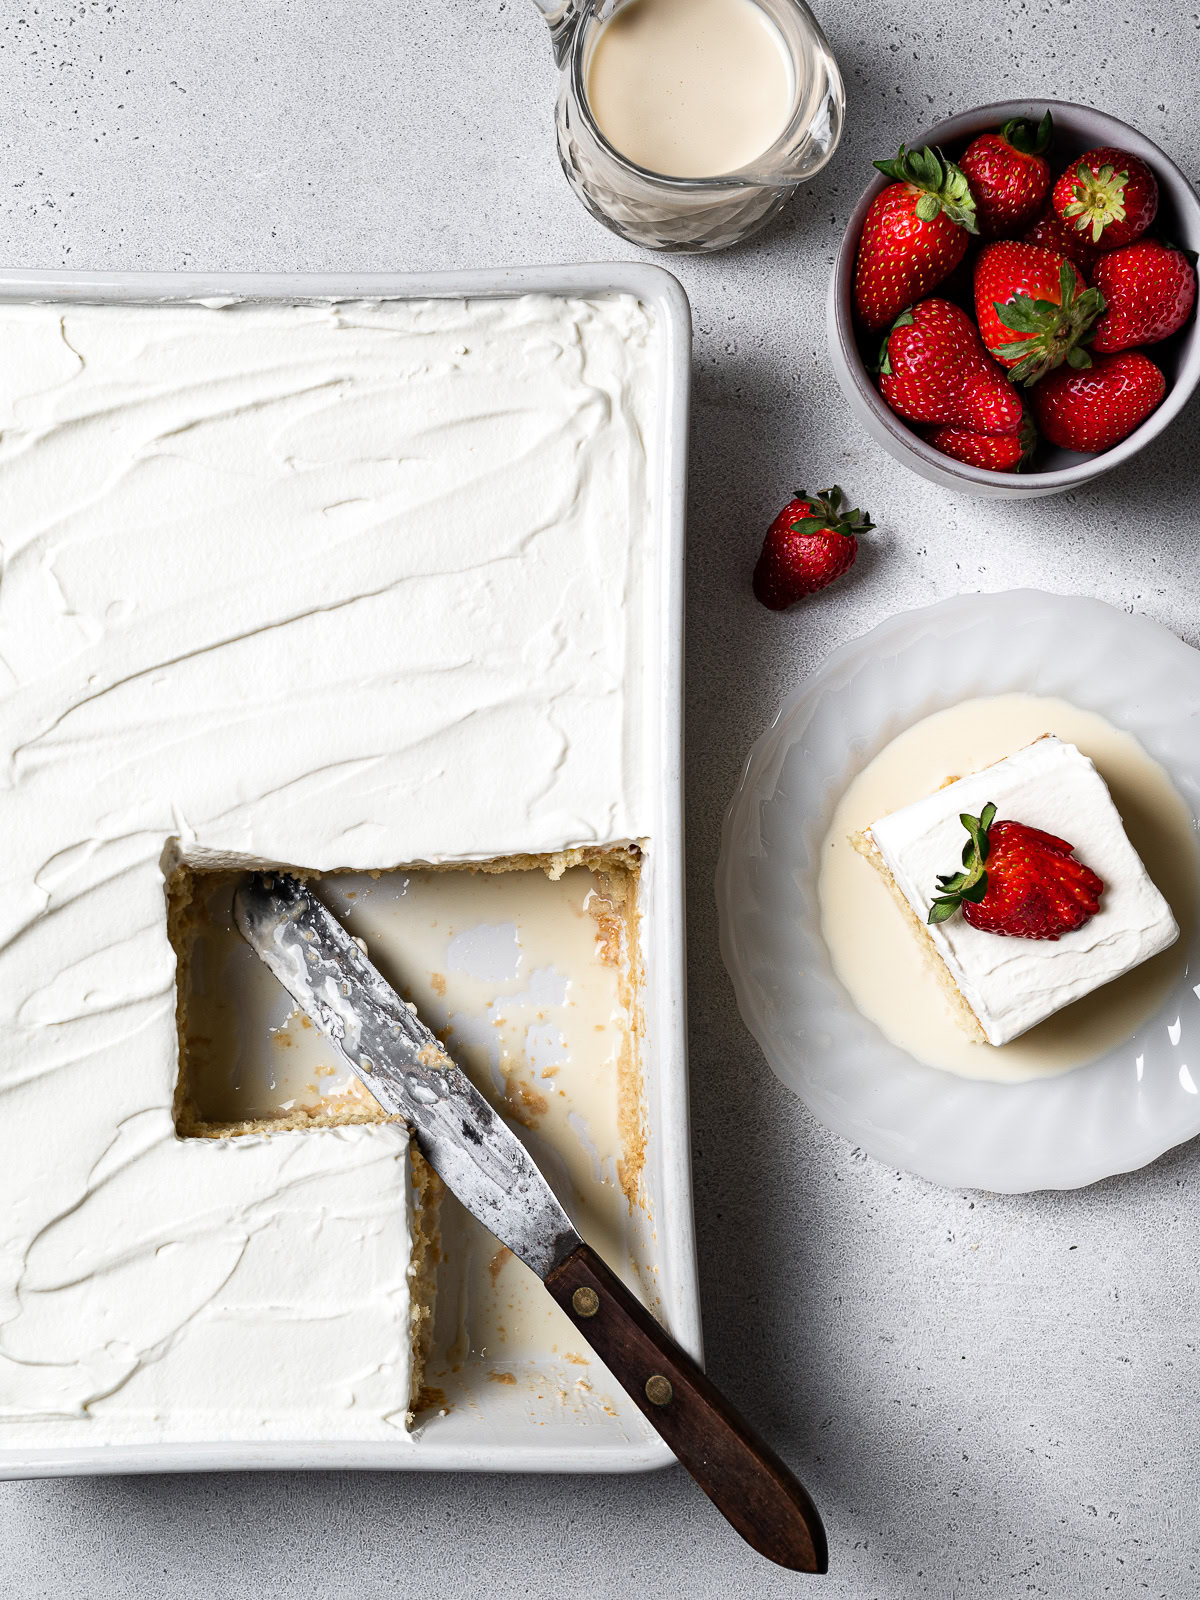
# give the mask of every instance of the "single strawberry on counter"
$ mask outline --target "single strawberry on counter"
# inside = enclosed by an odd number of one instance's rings
[[[927,436],[927,442],[940,452],[961,462],[982,469],[1001,472],[1019,472],[1036,448],[1037,436],[1032,418],[1026,414],[1018,431],[999,434],[974,432],[957,426],[945,426],[932,430]]]
[[[963,851],[961,871],[940,877],[927,920],[931,924],[943,923],[961,909],[964,919],[976,929],[997,935],[1053,941],[1085,925],[1099,910],[1105,885],[1096,873],[1074,857],[1074,847],[1067,841],[1017,821],[996,821],[996,805],[988,803],[978,818],[964,813],[960,818],[970,837]]]
[[[967,249],[968,236],[977,232],[973,198],[962,169],[927,148],[917,152],[902,146],[895,161],[877,161],[874,166],[895,180],[871,203],[860,238],[854,280],[854,307],[856,315],[870,330],[882,329],[957,267]]]
[[[1051,196],[1054,209],[1062,220],[1088,237],[1093,245],[1106,250],[1126,245],[1144,233],[1154,219],[1158,205],[1158,184],[1151,169],[1139,158],[1115,147],[1098,147],[1088,151],[1069,166],[1056,183]]]
[[[857,536],[875,528],[868,516],[856,509],[846,510],[842,489],[835,486],[814,497],[799,489],[771,524],[754,571],[753,587],[756,598],[769,609],[784,610],[803,596],[822,590],[851,567],[857,556]]]
[[[987,354],[968,315],[954,303],[936,297],[924,300],[899,316],[883,342],[879,367],[879,388],[891,409],[906,420],[924,425],[953,425],[977,433],[1015,433],[1022,421],[1024,405],[1000,366]]]
[[[1096,317],[1104,310],[1104,298],[1097,289],[1084,287],[1074,267],[1058,252],[1039,245],[1005,240],[986,245],[976,263],[974,285],[977,319],[984,346],[1009,370],[1012,381],[1033,384],[1065,360],[1073,367],[1084,367],[1091,361],[1084,346]]]
[[[1037,218],[1050,188],[1051,170],[1043,154],[1051,144],[1053,126],[1050,111],[1037,124],[1022,118],[1009,119],[998,132],[981,134],[970,143],[958,163],[967,178],[975,203],[979,232],[983,238],[1012,237]]]
[[[1045,246],[1058,252],[1071,262],[1085,283],[1091,283],[1095,266],[1100,254],[1078,230],[1061,219],[1051,205],[1022,236],[1024,242]]]
[[[1196,272],[1184,251],[1158,240],[1140,239],[1132,244],[1103,254],[1096,267],[1095,286],[1102,292],[1108,309],[1094,326],[1093,351],[1112,353],[1163,340],[1178,331],[1190,317],[1196,298]]]
[[[1098,355],[1089,369],[1078,372],[1065,367],[1043,379],[1031,392],[1039,430],[1051,443],[1072,451],[1099,452],[1107,450],[1131,433],[1160,403],[1167,389],[1162,371],[1141,352],[1129,351],[1114,355]]]

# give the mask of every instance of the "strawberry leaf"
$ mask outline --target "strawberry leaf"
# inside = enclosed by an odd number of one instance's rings
[[[966,176],[956,164],[942,158],[928,146],[919,151],[913,151],[902,145],[896,158],[890,161],[875,161],[876,168],[894,181],[906,184],[922,193],[915,206],[916,215],[923,221],[932,221],[942,211],[951,222],[973,234],[978,232],[975,213],[975,202]]]
[[[1024,154],[1035,155],[1043,154],[1049,147],[1053,137],[1053,124],[1051,114],[1048,110],[1036,126],[1031,120],[1020,118],[1011,119],[1002,126],[1001,135],[1013,148]]]
[[[1030,355],[1019,361],[1009,371],[1009,381],[1018,385],[1032,386],[1044,374],[1039,365],[1039,361],[1037,355]],[[1010,347],[1010,356],[1021,347]]]
[[[1036,300],[1023,292],[1018,291],[1009,302],[993,302],[997,317],[1004,326],[1014,331],[1034,333],[1044,328],[1048,319],[1048,313],[1055,316],[1061,307],[1056,303],[1043,300]]]
[[[1002,326],[1026,336],[1020,340],[989,346],[993,354],[1013,365],[1008,376],[1012,382],[1032,384],[1071,357],[1071,353],[1092,338],[1093,324],[1106,306],[1103,294],[1096,288],[1084,288],[1073,266],[1064,259],[1059,267],[1059,290],[1061,302],[1034,298],[1018,290],[1008,302],[993,301],[993,309]]]
[[[1081,232],[1090,228],[1093,246],[1099,243],[1104,229],[1110,222],[1124,220],[1126,215],[1124,196],[1128,175],[1127,171],[1116,172],[1110,164],[1103,165],[1095,174],[1081,160],[1076,169],[1075,180],[1072,186],[1073,200],[1062,209],[1064,218],[1072,218]]]
[[[1009,359],[1017,359],[1029,355],[1029,340],[1025,339],[991,347],[994,354]]]
[[[811,514],[790,524],[788,530],[803,535],[836,534],[852,538],[874,530],[875,525],[867,514],[856,508],[848,510],[844,504],[844,492],[836,484],[814,496],[803,490],[797,490],[794,498],[809,503]]]
[[[945,922],[962,903],[980,904],[987,892],[988,878],[985,866],[990,850],[989,830],[996,817],[996,805],[989,801],[978,817],[962,812],[959,819],[969,836],[963,851],[963,871],[937,878],[938,891],[931,903],[928,922],[934,924]]]
[[[937,898],[932,902],[927,922],[933,926],[949,919],[959,908],[960,902],[958,897]]]
[[[910,156],[909,167],[912,176],[917,182],[922,183],[935,193],[940,189],[943,181],[943,173],[941,163],[936,153],[929,147],[925,147],[920,151]]]
[[[876,365],[872,370],[890,376],[893,370],[890,362],[889,343],[892,333],[900,328],[913,324],[915,320],[911,307],[900,313],[883,337]]]

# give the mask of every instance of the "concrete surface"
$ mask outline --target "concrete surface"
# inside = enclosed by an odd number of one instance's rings
[[[819,9],[849,86],[848,132],[837,158],[768,237],[726,257],[674,261],[696,311],[689,601],[689,918],[696,1208],[710,1369],[804,1475],[827,1519],[834,1571],[819,1581],[782,1574],[749,1554],[680,1471],[623,1480],[340,1475],[52,1482],[0,1486],[0,1591],[7,1597],[312,1597],[811,1596],[856,1600],[965,1596],[1194,1596],[1197,1591],[1197,1432],[1196,1149],[1182,1148],[1144,1172],[1081,1193],[1014,1199],[946,1193],[882,1168],[819,1128],[773,1079],[737,1017],[717,951],[712,885],[720,817],[747,747],[785,692],[834,645],[897,610],[961,591],[1024,584],[1089,593],[1146,613],[1200,644],[1193,505],[1200,485],[1195,408],[1133,466],[1079,494],[1015,508],[954,497],[901,472],[859,432],[825,368],[822,296],[839,228],[875,157],[945,113],[1026,92],[1087,101],[1135,121],[1196,177],[1200,135],[1200,23],[1193,0],[1154,0],[1124,10],[1083,0],[824,1]],[[41,267],[421,268],[625,257],[632,253],[579,209],[558,172],[550,131],[555,79],[541,22],[523,0],[243,0],[8,0],[0,10],[0,260]],[[794,483],[840,481],[881,527],[850,579],[794,615],[769,615],[752,601],[747,580],[765,522]]]

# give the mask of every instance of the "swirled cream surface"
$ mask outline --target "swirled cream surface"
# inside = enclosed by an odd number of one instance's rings
[[[0,306],[0,687],[0,1448],[178,1439],[387,1438],[404,1447],[410,1371],[406,1136],[394,1127],[357,1127],[222,1140],[178,1139],[171,1114],[178,1066],[174,957],[167,933],[163,880],[174,862],[375,869],[634,839],[648,832],[646,729],[636,687],[647,622],[648,452],[655,398],[655,326],[634,299],[319,304],[314,306]]]

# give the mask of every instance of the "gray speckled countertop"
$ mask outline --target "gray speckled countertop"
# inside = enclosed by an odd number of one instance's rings
[[[1142,1172],[1083,1192],[1012,1199],[947,1193],[878,1166],[820,1128],[774,1080],[739,1020],[718,954],[712,888],[720,819],[746,748],[786,691],[835,645],[895,611],[963,591],[1027,584],[1100,596],[1200,642],[1194,506],[1200,481],[1195,408],[1132,466],[1077,494],[1020,506],[958,498],[903,473],[860,433],[824,364],[823,293],[840,226],[876,157],[951,110],[1029,92],[1095,103],[1143,127],[1194,177],[1200,148],[1200,24],[1194,3],[1160,0],[1121,9],[1090,0],[827,1],[818,8],[849,85],[848,133],[836,158],[768,236],[730,255],[670,262],[693,300],[696,340],[689,573],[688,870],[695,1195],[709,1369],[800,1469],[827,1517],[834,1571],[818,1581],[781,1573],[750,1556],[679,1470],[627,1480],[335,1475],[60,1481],[1,1485],[0,1591],[7,1597],[314,1597],[788,1596],[897,1600],[968,1596],[1161,1596],[1188,1600],[1200,1590],[1197,1520],[1197,1150],[1184,1147]],[[7,0],[0,16],[0,261],[83,268],[430,268],[629,257],[572,199],[559,173],[550,130],[555,77],[541,22],[524,0],[188,0]],[[837,479],[881,525],[850,579],[795,614],[769,615],[751,599],[748,578],[764,524],[794,480],[813,486]]]

